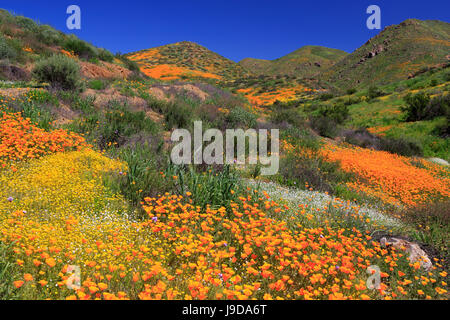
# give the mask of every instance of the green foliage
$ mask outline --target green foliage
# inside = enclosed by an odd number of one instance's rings
[[[303,117],[299,114],[295,108],[286,108],[288,109],[283,109],[277,110],[271,113],[270,117],[270,121],[276,124],[281,124],[285,122],[299,128],[304,126],[304,121]]]
[[[164,112],[165,114],[165,118],[166,126],[168,130],[175,128],[188,128],[192,122],[192,108],[186,103],[182,101],[178,101],[175,103],[168,103]]]
[[[230,111],[226,117],[226,120],[228,124],[229,128],[237,128],[243,126],[249,128],[254,128],[256,125],[256,119],[257,119],[255,115],[249,111],[241,107],[235,107]]]
[[[175,187],[178,194],[185,195],[187,191],[192,193],[191,197],[194,205],[204,208],[208,206],[212,208],[218,208],[223,206],[229,210],[229,205],[232,200],[236,201],[238,196],[243,188],[238,173],[228,165],[215,168],[207,167],[202,170],[202,168],[191,167],[187,168],[179,166],[173,166],[169,167],[166,173],[168,177],[176,177]]]
[[[384,95],[385,94],[382,90],[375,86],[370,86],[367,93],[367,96],[369,100],[372,100],[376,98]]]
[[[111,63],[112,63],[114,59],[114,55],[109,51],[105,49],[99,49],[98,52],[98,58],[103,61],[105,61]]]
[[[36,22],[29,18],[21,16],[16,16],[15,19],[16,24],[20,27],[29,31],[33,32],[33,33],[37,31],[38,30],[38,26]]]
[[[76,36],[71,36],[64,42],[63,47],[64,49],[77,55],[81,58],[87,60],[98,57],[98,50],[90,44],[75,37]]]
[[[102,90],[106,88],[106,86],[105,82],[99,79],[96,79],[89,81],[88,86],[91,89],[98,90]]]
[[[307,149],[306,154],[304,149],[296,147],[294,151],[289,152],[285,157],[281,157],[280,164],[280,182],[285,185],[303,188],[307,185],[315,190],[326,192],[331,194],[335,193],[336,186],[340,183],[348,181],[350,175],[341,171],[339,163],[331,162],[328,161],[323,158],[319,150]]]
[[[48,45],[58,45],[62,44],[63,40],[64,37],[62,33],[52,28],[51,26],[47,25],[40,25],[39,28],[38,39],[42,42]]]
[[[311,128],[318,132],[322,136],[326,137],[333,138],[339,133],[339,125],[343,124],[345,120],[347,120],[349,116],[349,110],[347,105],[340,103],[338,103],[331,106],[317,106],[312,108],[315,109],[309,118]]]
[[[35,66],[33,73],[33,77],[39,81],[44,82],[48,82],[53,88],[65,90],[74,90],[80,88],[80,68],[77,62],[63,55],[56,55],[40,61]]]
[[[411,121],[430,120],[442,116],[450,116],[450,95],[438,96],[432,99],[430,97],[428,94],[421,92],[414,95],[410,94],[406,95],[404,99],[406,106],[401,108],[404,113],[405,111],[405,121]]]
[[[127,174],[122,173],[117,176],[109,183],[112,188],[121,192],[128,201],[134,206],[138,206],[145,197],[156,197],[172,190],[173,186],[172,182],[166,179],[161,173],[164,169],[164,164],[155,149],[147,144],[139,144],[121,149],[118,153],[119,158],[125,162],[127,166]]]
[[[450,212],[448,209],[450,205],[449,201],[444,202],[438,202],[411,208],[399,214],[401,219],[411,224],[417,228],[413,233],[413,236],[418,240],[424,243],[431,245],[446,255],[447,262],[450,257],[449,253],[450,245],[448,236],[450,232]]]
[[[14,60],[18,55],[17,50],[12,46],[11,46],[10,42],[6,40],[3,36],[0,35],[0,59],[7,59]]]
[[[367,131],[367,129],[363,128],[362,129],[352,130],[346,131],[344,135],[346,142],[364,148],[368,148],[385,151],[392,153],[398,154],[404,156],[423,156],[423,151],[422,147],[419,143],[403,137],[393,138],[395,137],[382,137],[376,136]]]
[[[8,246],[1,242],[0,243],[0,300],[12,299],[14,295],[14,290],[13,281],[17,275],[18,271],[14,264],[9,257],[13,256],[13,251],[12,244]]]
[[[126,68],[130,70],[130,71],[139,72],[140,70],[139,66],[136,62],[129,59],[125,56],[121,54],[116,54],[116,58],[117,58],[123,62],[125,64]]]
[[[357,92],[357,89],[353,88],[350,88],[346,90],[346,93],[349,95],[351,95]]]

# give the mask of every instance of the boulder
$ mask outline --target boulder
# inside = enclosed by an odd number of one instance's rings
[[[396,249],[405,251],[409,254],[408,259],[410,263],[414,263],[419,262],[422,268],[427,271],[431,269],[432,265],[431,261],[427,254],[422,250],[418,244],[402,239],[391,237],[384,237],[380,239],[380,244],[384,247],[388,247],[392,246]]]

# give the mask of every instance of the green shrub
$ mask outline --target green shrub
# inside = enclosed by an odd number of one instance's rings
[[[325,116],[324,116],[318,115],[320,116],[310,116],[309,121],[311,128],[315,131],[320,135],[324,137],[333,138],[337,136],[339,132],[337,124],[334,120]]]
[[[405,112],[405,121],[411,121],[430,120],[442,116],[448,116],[450,113],[450,95],[438,96],[432,99],[430,97],[428,94],[420,92],[414,95],[410,94],[406,95],[404,99],[406,106],[401,108],[402,111]]]
[[[354,88],[350,88],[346,90],[346,93],[349,95],[351,95],[357,92],[358,91]]]
[[[423,156],[423,149],[419,143],[402,138],[393,138],[381,137],[380,140],[380,150],[386,151],[388,152],[410,157],[413,156]]]
[[[369,99],[370,100],[371,100],[384,95],[385,94],[382,90],[375,86],[370,86],[372,87],[369,87],[367,95]]]
[[[39,61],[36,65],[33,71],[33,77],[39,81],[49,83],[54,88],[66,90],[74,90],[80,87],[80,67],[76,61],[63,55],[56,55],[49,58]]]
[[[243,126],[249,128],[254,128],[256,125],[256,121],[257,117],[252,113],[248,111],[241,107],[235,107],[227,114],[226,119],[229,128],[237,128],[241,126]]]
[[[50,26],[46,25],[40,25],[39,28],[38,39],[42,42],[48,45],[59,45],[63,42],[63,37],[61,33],[57,31]]]
[[[344,132],[345,142],[364,148],[368,148],[385,151],[392,153],[398,154],[404,156],[423,156],[423,150],[420,144],[416,142],[403,138],[382,137],[376,136],[368,132],[366,128],[359,129],[353,130],[348,130]]]
[[[64,42],[63,47],[66,51],[72,52],[78,56],[83,59],[88,60],[95,58],[98,58],[98,51],[95,47],[90,44],[75,37],[70,37]]]
[[[274,112],[271,113],[270,119],[273,123],[278,124],[282,124],[280,123],[286,122],[296,127],[303,127],[304,125],[304,120],[294,108],[288,108],[290,109],[285,109]]]
[[[20,16],[16,16],[15,19],[16,24],[22,28],[32,32],[37,32],[38,28],[38,24],[31,19],[26,17]]]
[[[167,129],[170,130],[174,128],[188,128],[192,122],[192,109],[187,103],[180,101],[175,102],[177,103],[168,103],[166,106],[166,110],[164,110],[165,116],[165,120]]]
[[[105,49],[99,49],[98,52],[98,58],[103,61],[110,62],[110,63],[113,62],[114,59],[114,55],[109,51]]]
[[[17,56],[18,55],[17,52],[14,47],[12,47],[4,37],[0,35],[0,59],[7,59],[14,60]]]
[[[318,96],[318,98],[319,100],[324,101],[332,99],[335,96],[331,93],[324,93]]]

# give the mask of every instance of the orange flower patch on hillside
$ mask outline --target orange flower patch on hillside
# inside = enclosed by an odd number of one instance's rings
[[[78,149],[86,145],[84,138],[76,134],[60,129],[49,132],[37,127],[31,123],[30,119],[24,119],[18,114],[12,114],[4,113],[0,118],[0,168],[4,168],[17,161],[36,158],[52,153],[69,150]]]
[[[382,126],[372,127],[367,129],[369,132],[373,134],[382,136],[386,134],[384,133],[392,128],[392,125],[387,125],[389,126]]]
[[[381,199],[383,202],[396,205],[414,206],[435,200],[450,197],[450,178],[446,169],[422,160],[414,160],[421,165],[414,165],[413,160],[408,158],[383,151],[379,151],[355,147],[344,147],[331,145],[327,145],[323,150],[324,157],[332,161],[340,161],[343,170],[349,172],[355,173],[359,179],[355,182],[350,182],[346,185],[355,191],[361,191],[366,194]]]
[[[152,67],[142,67],[141,71],[148,76],[156,79],[169,80],[173,80],[180,79],[183,77],[198,77],[214,79],[221,79],[221,77],[217,75],[211,73],[194,70],[173,65],[163,64],[165,65],[160,65]]]
[[[287,88],[282,88],[269,92],[259,92],[259,88],[248,88],[236,90],[243,94],[248,99],[251,104],[259,106],[262,105],[268,105],[273,103],[278,100],[278,101],[285,102],[297,99],[299,95],[303,94],[306,92],[311,92],[315,90],[307,88],[302,85],[298,85],[293,87]]]

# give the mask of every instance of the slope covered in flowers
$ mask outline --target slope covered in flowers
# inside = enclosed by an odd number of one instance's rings
[[[306,205],[293,208],[278,204],[267,194],[249,190],[249,194],[230,204],[230,208],[203,208],[192,206],[189,193],[185,196],[168,194],[155,198],[146,198],[143,207],[148,216],[142,221],[128,216],[124,199],[106,186],[107,177],[123,174],[124,166],[120,161],[110,159],[95,151],[85,148],[78,151],[62,152],[19,163],[17,170],[3,169],[1,177],[0,202],[0,241],[11,247],[11,261],[16,267],[13,285],[15,294],[21,298],[34,299],[244,299],[301,299],[442,298],[446,295],[444,278],[446,274],[437,261],[432,271],[424,272],[418,263],[410,264],[404,252],[382,248],[362,226],[370,220],[355,206],[344,215],[337,206],[331,204],[310,210]],[[383,282],[379,290],[366,290],[367,267],[374,264],[381,266]],[[69,271],[75,265],[81,270],[79,287]]]
[[[357,175],[357,180],[347,183],[350,188],[378,198],[387,203],[398,205],[414,206],[425,203],[447,198],[450,196],[450,179],[447,171],[442,167],[423,160],[415,160],[386,152],[356,147],[327,145],[323,152],[326,158],[332,161],[339,161],[343,170],[353,173]]]
[[[56,130],[48,132],[33,125],[29,119],[24,119],[18,114],[10,114],[3,112],[0,118],[0,167],[4,168],[12,165],[18,161],[36,158],[40,157],[46,154],[79,148],[86,145],[82,137],[64,130]]]

